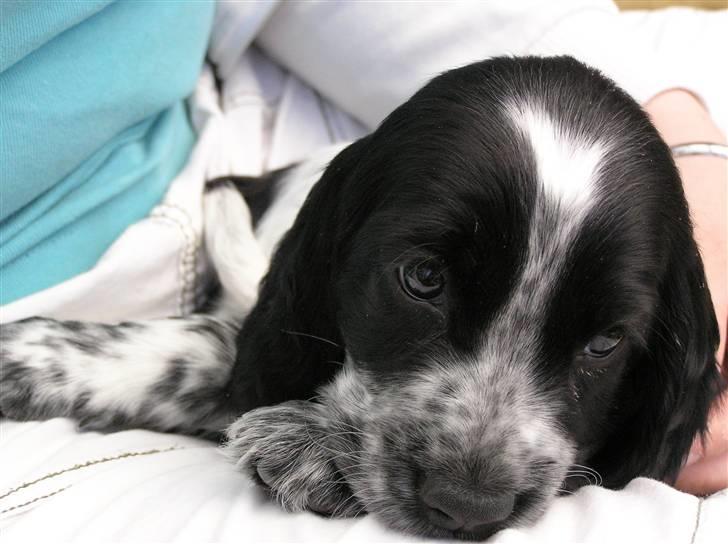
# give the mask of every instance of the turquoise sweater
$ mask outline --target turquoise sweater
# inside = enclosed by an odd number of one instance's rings
[[[64,281],[91,268],[126,227],[144,217],[161,198],[170,182],[184,165],[195,139],[183,99],[193,91],[204,56],[214,13],[214,3],[198,1],[1,1],[0,12],[2,27],[0,34],[0,305]]]

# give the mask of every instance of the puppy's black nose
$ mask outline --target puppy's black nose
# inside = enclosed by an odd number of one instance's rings
[[[421,497],[427,517],[434,525],[450,530],[460,530],[475,534],[480,537],[485,538],[497,530],[500,522],[506,519],[513,511],[515,500],[515,493],[492,494],[472,491],[460,488],[439,478],[430,476],[425,481],[420,490]]]

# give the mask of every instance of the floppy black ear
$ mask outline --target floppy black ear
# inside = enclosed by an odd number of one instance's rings
[[[679,226],[673,235],[667,273],[660,286],[658,307],[652,324],[646,352],[632,364],[624,383],[618,409],[623,416],[607,447],[591,462],[602,474],[608,487],[621,487],[639,475],[673,482],[696,436],[704,432],[710,407],[725,386],[714,355],[720,341],[717,324],[700,256],[685,212],[682,221],[675,221]]]
[[[293,399],[309,399],[314,393],[316,388],[330,378],[343,362],[344,347],[336,321],[337,302],[334,298],[334,286],[341,260],[341,250],[346,240],[356,229],[356,220],[365,199],[361,198],[362,184],[352,183],[353,173],[368,139],[364,138],[347,147],[334,158],[309,194],[292,227],[282,239],[272,258],[269,271],[261,283],[258,302],[246,319],[237,339],[237,356],[228,393],[233,407],[241,413],[260,406],[273,404]]]

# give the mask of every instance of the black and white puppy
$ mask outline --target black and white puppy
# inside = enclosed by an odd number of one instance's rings
[[[229,231],[211,251],[228,301],[209,315],[114,326],[32,319],[3,327],[1,409],[10,417],[33,418],[67,414],[94,428],[138,424],[164,430],[227,429],[226,452],[288,508],[351,516],[365,510],[395,529],[436,537],[485,538],[500,529],[535,521],[555,495],[590,481],[618,489],[636,476],[674,479],[694,438],[705,430],[708,408],[722,387],[716,365],[717,327],[680,180],[669,150],[638,105],[608,79],[571,58],[495,58],[448,72],[436,78],[395,111],[373,133],[348,147],[329,164],[274,254],[257,299],[235,287],[235,270],[260,260],[248,246],[237,260],[219,257],[237,243],[232,222],[249,225],[246,213],[219,212]],[[234,313],[247,314],[238,331]]]

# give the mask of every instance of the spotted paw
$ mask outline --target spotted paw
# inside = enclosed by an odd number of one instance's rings
[[[337,468],[335,461],[338,454],[327,443],[327,423],[319,405],[302,401],[292,401],[271,407],[260,408],[245,414],[229,427],[226,433],[228,440],[224,447],[226,454],[233,459],[237,466],[257,482],[269,490],[273,498],[289,511],[309,510],[325,515],[339,517],[349,517],[359,514],[363,509]]]

